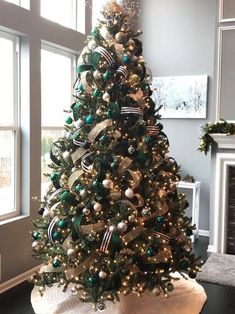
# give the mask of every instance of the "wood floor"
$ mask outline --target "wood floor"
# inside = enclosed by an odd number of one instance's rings
[[[201,313],[202,314],[235,314],[235,287],[230,287],[219,285],[207,283],[201,283],[207,293],[208,299]],[[32,289],[32,285],[26,282],[24,282],[16,287],[0,295],[0,314],[34,314],[33,310],[30,303],[30,293]],[[207,260],[207,255],[206,251],[208,246],[208,238],[204,237],[199,237],[199,240],[195,242],[194,249],[195,253],[202,256],[203,260]],[[148,314],[147,312],[142,314]],[[130,314],[135,314],[133,313],[127,313]]]

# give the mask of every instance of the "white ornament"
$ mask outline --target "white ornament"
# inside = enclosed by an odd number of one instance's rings
[[[96,212],[100,212],[102,209],[102,205],[98,202],[96,202],[93,206],[93,207]]]
[[[104,101],[109,102],[110,100],[110,95],[106,92],[105,92],[102,97]]]
[[[103,271],[100,271],[98,275],[99,275],[99,278],[104,279],[107,277],[107,273]]]
[[[39,242],[38,241],[34,241],[33,243],[32,241],[32,247],[34,250],[38,250],[39,248]]]
[[[128,149],[128,153],[130,154],[134,154],[135,152],[135,148],[131,145]]]
[[[123,233],[127,230],[128,226],[125,222],[119,222],[117,225],[118,232],[119,230],[122,234]]]
[[[115,232],[117,229],[118,228],[114,225],[113,225],[109,227],[109,231],[111,232]]]
[[[101,72],[100,72],[96,70],[96,71],[93,72],[93,77],[98,80],[99,78],[100,80],[102,76]]]
[[[90,209],[88,208],[84,208],[83,211],[84,216],[85,215],[89,215],[90,213]]]
[[[91,39],[88,43],[88,45],[87,45],[90,50],[94,50],[97,46],[97,44],[95,40],[93,39]]]
[[[83,120],[79,119],[75,122],[74,123],[74,124],[76,128],[80,128],[85,125],[84,124]]]
[[[116,139],[120,139],[122,135],[120,131],[116,130],[113,132],[113,137]]]
[[[63,151],[62,157],[63,155],[63,159],[67,162],[71,159],[70,158],[71,155],[69,151],[65,151],[64,153]]]
[[[75,249],[71,248],[70,247],[67,251],[67,256],[71,258],[75,256],[76,254],[76,253]]]
[[[84,189],[82,189],[79,193],[82,198],[85,198],[87,194],[86,190]]]
[[[113,187],[113,183],[111,179],[104,179],[102,182],[103,186],[107,189],[112,189]]]
[[[134,197],[134,193],[132,189],[130,188],[128,188],[125,192],[125,196],[130,199],[132,199]]]
[[[104,113],[102,109],[98,108],[96,111],[96,114],[100,116],[104,114],[102,113]]]

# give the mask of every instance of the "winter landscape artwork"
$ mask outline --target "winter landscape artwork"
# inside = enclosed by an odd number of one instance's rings
[[[152,88],[153,92],[152,97],[157,107],[162,106],[162,107],[159,113],[162,115],[162,118],[206,118],[207,96],[207,91],[208,79],[207,75],[196,75],[194,76],[186,76],[164,77],[154,77],[152,83]]]

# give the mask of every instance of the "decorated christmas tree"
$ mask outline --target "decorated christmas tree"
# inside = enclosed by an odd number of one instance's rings
[[[151,97],[150,77],[147,73],[142,51],[142,44],[138,37],[141,33],[133,30],[130,24],[130,15],[114,1],[110,1],[102,12],[103,17],[92,31],[78,61],[77,70],[77,79],[74,85],[74,100],[65,123],[65,135],[57,140],[51,147],[50,184],[39,211],[40,216],[33,220],[32,245],[35,257],[42,260],[48,266],[44,272],[36,274],[31,278],[42,294],[46,287],[56,283],[64,289],[69,289],[84,302],[93,302],[98,309],[104,308],[106,300],[119,300],[119,293],[127,294],[134,291],[140,295],[147,289],[155,295],[166,294],[174,289],[171,272],[188,273],[190,278],[195,278],[200,264],[192,252],[191,237],[194,227],[190,225],[191,220],[185,216],[185,209],[189,206],[184,195],[178,195],[176,188],[179,177],[179,168],[173,158],[168,157],[168,140],[159,121],[160,116]]]

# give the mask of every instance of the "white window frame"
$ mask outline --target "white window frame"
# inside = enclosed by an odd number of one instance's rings
[[[14,82],[14,89],[13,94],[14,92],[13,105],[13,125],[0,126],[0,131],[10,131],[13,133],[14,141],[13,140],[14,145],[13,149],[14,157],[14,161],[12,174],[13,178],[14,186],[14,211],[11,211],[5,214],[0,214],[0,221],[8,219],[20,215],[20,165],[21,161],[20,154],[20,103],[19,90],[20,92],[19,83],[20,85],[19,79],[20,59],[19,54],[20,38],[17,36],[4,31],[0,31],[0,37],[13,41],[13,49],[14,53],[13,60]]]

